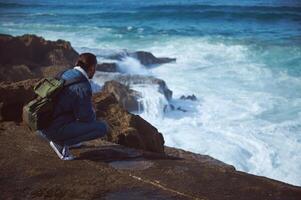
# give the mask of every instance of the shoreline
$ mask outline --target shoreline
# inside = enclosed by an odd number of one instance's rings
[[[272,189],[275,193],[271,197],[277,199],[277,192],[285,196],[286,191],[290,191],[294,194],[301,194],[301,186],[296,186],[262,176],[253,175],[244,172],[236,171],[234,167],[213,158],[209,156],[191,152],[178,148],[170,147],[164,145],[168,156],[167,157],[157,154],[150,153],[144,149],[142,150],[142,156],[140,156],[144,163],[131,163],[128,165],[134,168],[138,166],[135,177],[142,177],[143,174],[149,179],[144,180],[152,179],[153,175],[169,186],[167,188],[176,188],[180,196],[180,193],[186,194],[186,191],[181,191],[180,187],[185,187],[189,194],[189,198],[196,196],[195,193],[199,196],[207,196],[210,200],[209,196],[215,194],[210,194],[210,188],[217,184],[220,177],[226,185],[228,181],[241,184],[237,187],[232,185],[227,185],[223,195],[229,192],[233,192],[232,197],[240,194],[234,194],[236,189],[241,192],[252,191],[257,194],[264,193],[269,199],[268,194],[269,190],[264,188],[265,187]],[[7,82],[0,82],[2,88],[0,92],[7,92],[13,96],[6,95],[7,100],[0,99],[0,103],[3,102],[1,109],[2,118],[1,119],[1,136],[3,139],[2,147],[8,145],[13,154],[13,148],[10,143],[12,139],[9,134],[17,138],[16,144],[22,144],[22,135],[29,140],[23,142],[30,147],[23,154],[20,152],[19,153],[24,156],[34,154],[29,159],[39,166],[40,164],[36,159],[40,159],[41,157],[38,150],[33,145],[28,143],[28,141],[33,140],[39,144],[38,148],[41,148],[45,154],[51,158],[57,166],[61,165],[49,151],[46,146],[44,147],[38,142],[38,138],[34,138],[34,135],[27,130],[23,130],[22,125],[20,126],[8,121],[16,121],[14,116],[5,116],[4,113],[12,109],[12,104],[8,104],[13,99],[17,99],[23,96],[30,98],[30,84],[25,93],[15,80],[11,82],[9,87]],[[10,158],[5,155],[2,157],[9,162],[4,166],[2,174],[5,178],[6,177],[5,173],[8,172],[12,174],[16,179],[26,181],[22,175],[23,174],[16,174],[10,171],[9,168],[14,166],[23,167],[29,170],[25,173],[30,173],[30,166],[25,157],[21,158],[22,162],[15,158]],[[76,150],[79,155],[85,155],[92,163],[92,168],[99,165],[104,168],[102,161],[104,156],[95,144],[92,142],[89,148],[95,153],[80,152],[82,150]],[[59,48],[64,55],[72,55],[72,58],[76,56],[72,48],[70,43],[61,40],[48,43],[53,46],[49,49],[51,53],[51,48]],[[62,69],[65,62],[71,64],[73,62],[67,59],[62,59],[57,67],[50,63],[44,62],[49,65],[44,68],[50,71],[44,71],[43,75],[47,74],[48,75]],[[136,95],[135,91],[129,91],[123,88],[122,84],[115,86],[113,83],[113,86],[109,85],[106,90],[108,94],[113,90],[123,91],[132,97]],[[206,194],[202,194],[202,189],[195,186],[190,191],[188,187],[190,178],[195,178],[193,184],[196,184],[200,182],[208,186]],[[119,109],[120,108],[121,116],[127,115],[132,117],[136,120],[135,115],[126,111],[127,106],[123,107],[116,102],[111,103]],[[129,153],[124,157],[119,157],[118,153],[105,149],[110,154],[118,161],[125,161],[133,155]],[[166,89],[166,96],[170,95],[170,93],[163,84],[164,80],[148,79],[147,80],[160,85]],[[188,182],[186,184],[175,183],[172,181],[175,177],[179,182],[182,174],[184,180]],[[138,147],[133,150],[123,150],[124,147],[118,146],[121,150],[122,153],[129,151],[137,152],[141,154],[141,152]],[[130,170],[122,168],[128,164],[119,164],[117,163],[117,170]],[[150,131],[150,137],[154,137],[158,132],[154,130]],[[142,128],[150,126],[148,123],[143,121],[142,124]],[[21,135],[13,134],[10,129],[15,130]],[[164,169],[164,176],[160,177],[160,170]],[[35,65],[27,68],[26,70],[30,70],[39,65]],[[99,103],[99,108],[102,106],[101,101],[103,100],[101,95]],[[262,187],[255,187],[257,183],[262,184]],[[204,174],[198,170],[199,168],[205,170]],[[215,189],[215,192],[221,189],[221,185]],[[6,178],[4,182],[5,184],[11,181]],[[116,168],[109,166],[105,166],[111,170]],[[35,41],[35,37],[31,36],[31,41]],[[71,176],[75,176],[81,180],[74,172]],[[295,199],[296,196],[292,195],[290,199]],[[19,68],[8,68],[14,70],[19,70]],[[136,145],[132,143],[126,143],[126,145]],[[219,174],[219,178],[215,177],[215,173]],[[20,102],[15,102],[15,105],[20,105]],[[173,193],[175,189],[171,189],[169,192]],[[196,174],[200,177],[194,177],[193,174]],[[46,181],[44,180],[36,177],[40,181]],[[108,110],[106,115],[111,115]],[[40,173],[45,173],[41,168]],[[213,199],[219,199],[216,195]],[[138,129],[137,135],[141,134]],[[172,174],[180,177],[170,176]],[[70,166],[67,163],[63,166]],[[27,73],[31,76],[31,71]],[[19,151],[23,148],[19,146]],[[43,158],[47,163],[47,158]],[[210,181],[211,179],[213,182],[213,186]],[[208,173],[209,178],[205,176]],[[47,194],[42,192],[43,196]],[[43,41],[43,39],[39,39],[39,41]],[[9,64],[5,66],[13,66]],[[37,77],[41,77],[38,73]],[[36,78],[36,76],[32,76],[31,79],[35,77]],[[151,159],[159,159],[155,161]],[[86,166],[83,162],[82,166]],[[154,179],[151,183],[155,183]],[[98,155],[101,158],[98,160]],[[178,168],[173,166],[173,165],[178,166]],[[142,171],[139,166],[143,168]],[[118,127],[122,129],[124,127]],[[113,145],[111,142],[109,145]],[[60,180],[63,182],[66,180]],[[56,195],[54,192],[52,195]],[[80,161],[75,161],[79,163]]]

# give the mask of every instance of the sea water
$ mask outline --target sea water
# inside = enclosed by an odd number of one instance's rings
[[[51,40],[62,39],[69,40],[78,52],[90,51],[98,55],[100,62],[102,53],[109,51],[119,51],[123,49],[151,51],[155,56],[173,57],[178,58],[176,62],[147,69],[133,58],[126,58],[118,63],[122,73],[149,75],[164,79],[173,93],[173,99],[168,103],[153,85],[132,86],[141,93],[144,111],[140,115],[154,125],[163,134],[166,145],[177,147],[202,154],[206,154],[232,165],[238,170],[279,180],[292,184],[301,186],[301,37],[301,2],[297,0],[254,0],[246,1],[232,0],[228,1],[216,0],[199,1],[193,0],[162,0],[144,1],[138,0],[116,1],[79,1],[73,2],[65,0],[56,1],[44,0],[21,0],[17,1],[0,1],[0,33],[19,35],[27,33],[37,34]],[[195,94],[197,101],[181,100],[180,96]],[[164,106],[169,103],[180,109],[164,111]]]

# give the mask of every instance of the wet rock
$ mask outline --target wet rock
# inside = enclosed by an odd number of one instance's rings
[[[99,63],[101,64],[97,64],[96,69],[97,71],[110,72],[115,72],[119,71],[117,69],[117,64],[115,63]]]
[[[186,112],[188,111],[180,107],[177,107],[177,110],[184,112]]]
[[[102,89],[102,92],[109,93],[113,94],[117,100],[120,106],[122,106],[122,107],[130,112],[133,111],[137,111],[142,109],[142,105],[140,105],[137,99],[142,96],[138,92],[129,88],[129,87],[122,84],[118,82],[113,80],[113,81],[106,81]]]
[[[0,85],[0,120],[7,121],[15,121],[20,122],[22,119],[22,109],[25,104],[37,96],[35,94],[33,91],[33,86],[36,82],[37,84],[38,79],[28,79],[30,80],[26,80],[13,83],[7,82],[1,82]]]
[[[141,62],[141,64],[148,66],[151,65],[162,64],[176,61],[176,59],[175,58],[161,57],[155,57],[152,53],[143,51],[137,51],[133,53],[131,53],[128,55],[137,59]]]
[[[0,34],[0,81],[15,81],[24,80],[30,78],[34,78],[51,75],[56,73],[61,70],[65,69],[74,65],[79,54],[72,48],[70,43],[66,41],[62,40],[53,41],[49,41],[35,35],[25,35],[16,37],[9,35]],[[50,66],[55,66],[50,69],[45,67],[49,67]]]
[[[193,94],[194,95],[190,95],[184,96],[183,94],[180,98],[180,99],[185,100],[189,100],[196,101],[197,99],[197,97]]]
[[[152,53],[144,51],[140,51],[132,52],[125,50],[124,51],[108,56],[106,56],[107,58],[115,60],[122,60],[124,57],[129,56],[135,58],[140,61],[140,63],[146,66],[156,65],[161,64],[173,62],[177,61],[176,60],[176,58],[161,57],[157,57],[152,54]]]
[[[135,148],[155,152],[164,153],[164,139],[161,133],[159,133],[157,129],[150,124],[139,116],[130,113],[124,109],[119,105],[117,100],[113,94],[102,93],[98,93],[93,96],[93,100],[95,105],[96,110],[96,114],[99,119],[104,119],[110,126],[112,130],[108,137],[108,141]]]
[[[99,80],[102,80],[104,84],[107,81],[114,80],[119,82],[125,85],[133,85],[138,84],[136,85],[143,84],[153,84],[158,86],[158,92],[159,92],[165,96],[165,97],[168,101],[172,99],[172,95],[173,93],[168,87],[165,81],[161,79],[152,76],[138,75],[122,74],[116,73],[99,73],[94,76]]]

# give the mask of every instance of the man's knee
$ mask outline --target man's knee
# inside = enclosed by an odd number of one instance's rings
[[[109,127],[107,123],[108,122],[102,121],[97,121],[97,125],[96,126],[97,130],[101,135],[102,136],[103,136],[109,132]]]

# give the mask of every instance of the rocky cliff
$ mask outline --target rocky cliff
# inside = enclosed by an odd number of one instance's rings
[[[21,80],[49,75],[55,75],[59,70],[65,69],[74,65],[79,54],[74,50],[69,42],[62,40],[53,41],[49,41],[35,35],[26,35],[14,37],[13,36],[0,34],[0,81],[17,81]]]
[[[233,167],[206,155],[202,155],[171,147],[165,146],[163,135],[154,127],[138,115],[131,114],[121,102],[130,101],[135,102],[135,92],[120,83],[112,81],[107,82],[102,92],[94,93],[93,100],[98,120],[106,120],[113,130],[103,138],[85,143],[83,147],[71,150],[78,158],[72,161],[60,161],[45,139],[39,137],[24,125],[21,118],[23,105],[35,97],[32,88],[38,79],[29,79],[17,82],[4,82],[0,83],[0,194],[0,199],[106,199],[110,200],[123,199],[195,199],[218,200],[223,199],[248,200],[260,199],[273,200],[298,200],[301,196],[301,188],[267,178],[240,172]],[[9,69],[18,61],[7,61],[10,55],[2,55],[3,51],[7,46],[1,46],[1,63],[4,63],[3,58],[7,59],[4,66]],[[30,59],[35,63],[34,52],[32,58],[28,57],[17,64],[25,64],[29,69],[40,68],[29,63]],[[38,38],[39,45],[51,44],[54,49],[61,45],[62,41],[52,42]],[[47,56],[38,62],[52,65]],[[73,63],[73,57],[63,56],[67,63]],[[17,41],[21,38],[9,38],[9,41]],[[69,43],[65,43],[68,50],[72,49]],[[40,73],[36,77],[43,77]],[[61,51],[58,56],[64,55]],[[53,52],[50,47],[49,52]]]

